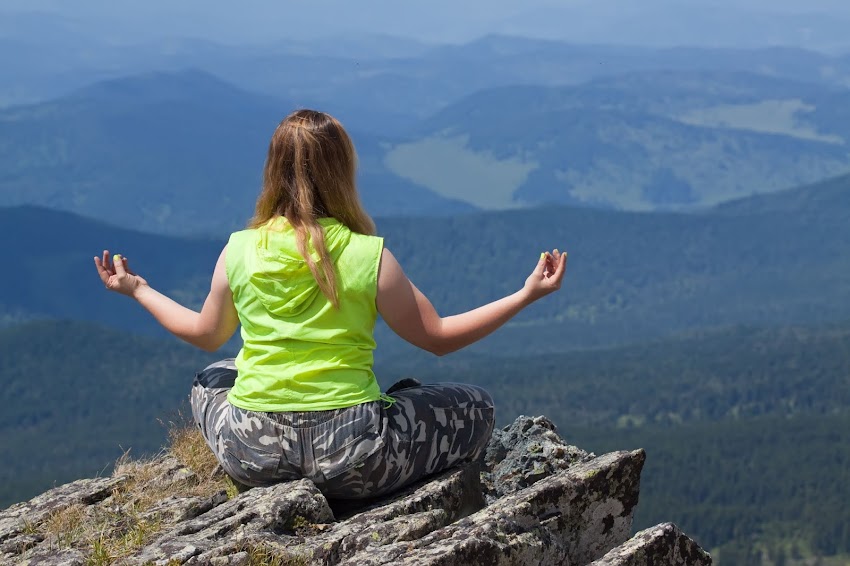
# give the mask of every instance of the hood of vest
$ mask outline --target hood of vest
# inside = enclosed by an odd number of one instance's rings
[[[295,232],[291,225],[282,218],[260,229],[256,252],[256,268],[249,277],[249,283],[258,299],[270,313],[280,317],[297,316],[309,308],[322,293],[306,262],[297,249]],[[322,218],[318,220],[324,230],[326,246],[334,263],[350,240],[351,233],[347,227],[335,219]],[[312,258],[318,265],[319,257],[315,251],[311,251]]]

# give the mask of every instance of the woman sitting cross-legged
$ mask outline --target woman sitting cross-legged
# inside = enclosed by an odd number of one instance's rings
[[[283,120],[272,137],[255,214],[248,228],[231,235],[214,268],[210,291],[200,313],[187,309],[150,287],[120,255],[95,257],[95,264],[106,288],[133,297],[175,336],[210,352],[226,343],[241,323],[242,348],[236,358],[215,363],[197,374],[191,393],[192,416],[223,469],[236,481],[254,487],[307,477],[329,498],[362,498],[385,494],[459,463],[478,458],[491,436],[494,420],[493,402],[487,391],[473,385],[400,383],[382,394],[373,372],[374,328],[378,312],[393,331],[412,344],[438,355],[456,351],[487,336],[532,302],[560,288],[566,265],[566,253],[545,252],[519,292],[460,315],[441,318],[427,298],[410,282],[362,208],[355,184],[356,156],[352,142],[340,123],[325,113],[300,109]]]

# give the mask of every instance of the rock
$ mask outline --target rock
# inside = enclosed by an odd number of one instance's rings
[[[66,540],[60,548],[50,530],[36,528],[59,511],[78,517],[116,517],[110,529],[121,537],[143,522],[157,526],[124,552],[119,564],[246,566],[259,563],[353,565],[420,564],[449,566],[473,564],[508,565],[568,564],[573,565],[710,564],[710,557],[672,525],[660,525],[628,539],[639,492],[640,476],[645,457],[643,451],[609,453],[598,457],[566,444],[546,417],[521,417],[510,426],[496,432],[482,460],[446,471],[385,498],[358,502],[328,502],[311,481],[303,480],[247,490],[228,500],[225,491],[191,491],[202,480],[167,455],[127,474],[145,478],[141,484],[163,492],[162,498],[137,511],[127,476],[82,480],[55,489],[0,513],[0,563],[43,564],[86,564],[92,547]],[[135,522],[124,519],[132,513]]]
[[[277,537],[258,537],[251,540],[255,544],[263,544],[278,554],[292,559],[305,558],[316,564],[336,564],[349,560],[360,560],[362,555],[371,553],[372,549],[401,541],[413,541],[456,521],[483,507],[484,503],[480,487],[478,467],[473,464],[444,472],[429,480],[417,484],[389,497],[373,503],[347,520],[312,536],[294,540],[288,540]]]
[[[557,433],[555,425],[545,417],[534,417],[520,416],[510,425],[501,430],[496,430],[484,454],[482,482],[488,502],[527,487],[561,470],[567,469],[574,464],[588,461],[595,456],[565,442]]]
[[[14,563],[20,566],[84,566],[89,563],[83,553],[78,550],[72,549],[56,550],[58,549],[42,549],[42,551],[35,554],[27,559]]]
[[[211,497],[183,497],[171,496],[161,501],[143,513],[142,518],[161,521],[170,524],[188,520],[197,517],[228,500],[226,492],[221,491]]]
[[[279,535],[290,535],[294,533],[296,523],[303,521],[309,524],[334,522],[334,516],[326,500],[312,482],[306,479],[262,488],[255,488],[243,493],[196,518],[182,522],[128,560],[126,564],[165,564],[172,562],[182,563],[227,543],[226,536],[241,538],[256,532],[272,532]]]
[[[389,544],[358,554],[340,564],[372,566],[388,564],[453,565],[481,564],[489,565],[586,564],[627,539],[638,495],[639,477],[645,458],[643,451],[611,453],[555,474],[530,487],[503,498],[462,520],[435,531],[416,541]]]
[[[623,544],[611,550],[600,559],[592,562],[592,566],[647,566],[658,565],[681,566],[708,566],[712,564],[711,556],[706,552],[694,541],[685,535],[673,523],[663,523],[642,531]]]
[[[51,514],[56,513],[76,504],[91,505],[106,499],[112,491],[121,485],[127,480],[126,476],[121,476],[110,478],[82,479],[50,490],[26,502],[15,504],[0,513],[0,549],[5,549],[5,543],[12,538],[28,531],[31,527],[40,523]]]

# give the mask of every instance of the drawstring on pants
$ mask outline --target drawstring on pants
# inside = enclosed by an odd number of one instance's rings
[[[392,397],[385,393],[380,394],[380,398],[385,404],[383,407],[385,410],[391,408],[396,402],[396,400]]]

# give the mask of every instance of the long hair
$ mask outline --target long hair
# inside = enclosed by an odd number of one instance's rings
[[[375,234],[374,222],[362,207],[355,182],[357,159],[353,143],[341,124],[327,113],[304,109],[293,112],[280,123],[272,137],[264,169],[262,190],[258,198],[254,215],[249,224],[249,228],[259,228],[278,216],[285,217],[295,231],[297,248],[305,260],[321,291],[334,306],[338,307],[334,266],[327,249],[322,228],[317,219],[323,217],[334,217],[355,233]],[[315,262],[310,252],[311,248],[319,255],[319,262]]]

